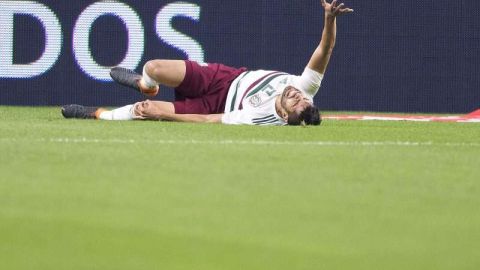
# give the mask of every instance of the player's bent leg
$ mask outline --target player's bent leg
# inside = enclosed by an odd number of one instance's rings
[[[154,96],[158,94],[159,88],[158,84],[154,83],[148,87],[140,82],[144,80],[141,75],[132,70],[120,67],[115,67],[110,70],[110,75],[112,79],[116,82],[120,84],[134,89],[148,96]]]
[[[185,61],[181,60],[163,60],[159,59],[157,60],[151,60],[147,62],[144,66],[144,70],[143,75],[144,79],[141,80],[141,83],[145,83],[145,87],[146,86],[152,87],[152,81],[165,86],[169,87],[174,88],[178,87],[183,81],[185,77],[186,73],[186,66]],[[149,79],[153,80],[148,82],[148,78]]]
[[[184,80],[186,72],[186,65],[184,60],[152,60],[147,62],[144,66],[142,75],[138,74],[132,70],[120,67],[115,67],[111,69],[110,75],[113,79],[115,81],[122,85],[132,88],[148,96],[154,96],[158,94],[159,88],[159,84],[174,88],[180,85]]]

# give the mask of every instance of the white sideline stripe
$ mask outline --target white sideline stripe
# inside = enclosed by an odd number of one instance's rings
[[[271,145],[306,146],[437,146],[460,147],[480,147],[480,143],[471,143],[455,142],[437,143],[430,141],[423,142],[405,141],[282,141],[260,140],[148,140],[122,139],[106,139],[86,138],[42,138],[33,140],[12,138],[0,138],[0,142],[20,142],[24,141],[29,142],[59,143],[74,144],[88,143],[93,144],[132,144],[143,143],[163,145],[173,145],[177,144],[192,145]]]

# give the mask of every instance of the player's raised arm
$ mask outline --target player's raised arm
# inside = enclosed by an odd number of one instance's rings
[[[347,8],[343,3],[339,4],[334,0],[330,3],[324,0],[321,0],[321,3],[324,9],[325,13],[325,20],[323,32],[321,41],[319,45],[314,52],[307,66],[308,67],[322,74],[324,74],[328,65],[333,49],[335,45],[336,37],[336,18],[337,16],[353,12],[353,9]]]

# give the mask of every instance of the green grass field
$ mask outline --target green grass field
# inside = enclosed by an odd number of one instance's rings
[[[204,270],[262,269],[400,269],[480,269],[480,124],[353,121],[325,121],[321,127],[257,127],[148,122],[111,122],[62,119],[58,108],[32,108],[0,107],[0,265],[5,270],[28,269],[100,269],[186,269]]]

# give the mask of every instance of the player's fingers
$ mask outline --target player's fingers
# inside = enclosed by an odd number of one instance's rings
[[[340,10],[340,13],[343,14],[347,13],[351,13],[355,10],[348,8],[344,8]]]
[[[151,101],[147,99],[147,101],[146,99],[143,103],[143,109],[146,110],[150,107]]]
[[[332,10],[336,8],[337,0],[333,0],[331,3]]]
[[[135,104],[133,110],[133,118],[136,119],[140,119],[144,118],[142,116],[142,108],[141,110],[142,103],[139,102]]]
[[[134,115],[133,118],[135,120],[145,120],[146,118],[142,116]]]
[[[134,116],[136,116],[140,115],[140,111],[139,106],[140,108],[141,103],[135,103],[135,105],[133,105],[133,112]]]
[[[140,104],[140,102],[138,102],[134,104],[133,108],[133,112],[136,112],[137,110],[137,108]]]
[[[149,100],[145,100],[145,101],[140,102],[138,106],[136,107],[136,111],[138,114],[139,115],[145,115],[145,113],[148,109],[150,104],[150,102]]]
[[[332,11],[336,14],[339,14],[344,6],[344,3],[339,4],[336,8],[335,6],[335,9]]]

